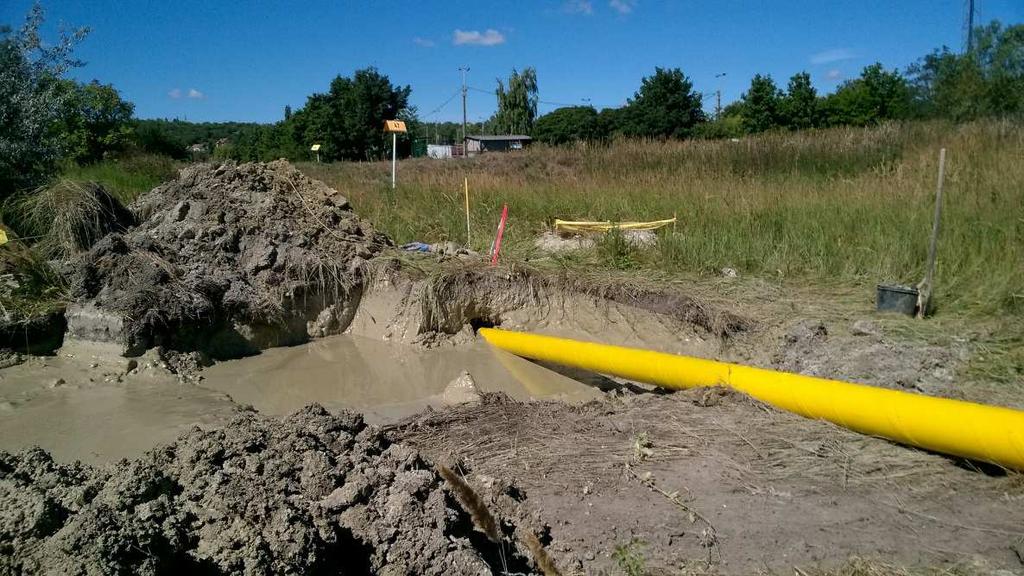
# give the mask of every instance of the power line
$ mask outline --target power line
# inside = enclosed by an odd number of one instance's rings
[[[570,107],[577,106],[588,106],[600,108],[617,108],[621,107],[621,104],[598,104],[591,103],[589,98],[583,98],[580,102],[574,103],[544,100],[538,100],[538,104],[542,104],[556,106],[566,106]],[[492,90],[487,90],[469,85],[467,88],[473,91],[492,95],[496,93]]]
[[[439,112],[453,100],[458,95],[460,91],[456,90],[453,94],[442,103],[431,111],[423,115],[421,119],[425,119]]]

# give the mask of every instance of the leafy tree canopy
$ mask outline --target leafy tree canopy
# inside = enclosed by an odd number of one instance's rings
[[[498,109],[491,122],[498,133],[515,134],[530,134],[537,116],[538,94],[537,74],[534,68],[528,67],[520,73],[514,69],[508,79],[507,86],[499,77],[496,92]]]
[[[337,76],[331,83],[328,93],[311,95],[303,108],[292,113],[289,123],[295,147],[307,148],[314,143],[320,143],[323,147],[321,153],[322,157],[329,160],[364,160],[381,157],[390,141],[386,142],[382,131],[385,120],[398,118],[413,120],[416,113],[408,105],[411,88],[393,85],[387,76],[370,67],[356,71],[352,77]]]
[[[618,133],[629,136],[668,138],[681,138],[691,135],[696,125],[705,120],[700,95],[694,91],[692,83],[679,68],[671,69],[656,68],[653,76],[643,78],[640,88],[619,116],[613,129]]]
[[[63,113],[56,129],[64,136],[65,157],[79,163],[87,163],[101,160],[106,154],[123,150],[132,142],[133,129],[130,123],[134,109],[134,105],[121,99],[120,94],[112,85],[103,85],[95,81],[84,85],[66,80],[61,85],[67,92]]]
[[[42,7],[37,3],[30,11],[22,27],[15,31],[8,27],[0,27],[0,201],[20,189],[38,185],[55,172],[64,149],[62,134],[55,127],[65,110],[72,93],[64,88],[60,78],[66,71],[82,64],[72,57],[73,47],[85,37],[88,31],[84,28],[62,33],[59,40],[52,46],[44,45],[39,32],[44,18]]]
[[[786,93],[781,100],[779,108],[781,124],[791,129],[807,129],[818,125],[820,121],[818,107],[818,95],[811,82],[810,75],[806,72],[802,72],[790,77]]]
[[[538,141],[554,145],[566,144],[576,141],[588,141],[601,140],[608,135],[600,120],[598,112],[592,107],[588,106],[562,107],[540,117],[536,122],[532,135]]]
[[[743,126],[749,132],[759,132],[771,129],[779,126],[781,117],[780,112],[782,94],[770,76],[757,74],[753,78],[749,89],[741,98],[743,109]]]
[[[822,103],[824,120],[829,125],[847,125],[862,126],[886,120],[902,120],[910,117],[912,110],[912,100],[910,87],[906,79],[897,71],[886,71],[879,62],[864,68],[859,78],[843,83],[834,93],[827,96]]]
[[[926,56],[908,69],[916,105],[920,114],[930,117],[943,117],[961,121],[987,116],[1008,116],[1024,114],[1024,24],[1005,27],[996,21],[976,29],[974,36],[976,40],[968,54],[955,54],[945,47]]]

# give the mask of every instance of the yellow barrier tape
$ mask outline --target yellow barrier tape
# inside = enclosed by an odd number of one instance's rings
[[[1024,471],[1024,411],[777,371],[665,353],[494,329],[482,328],[478,331],[490,344],[522,357],[565,365],[675,389],[722,385],[731,387],[769,404],[809,418],[826,420],[855,431],[938,452],[991,463]]]
[[[647,222],[596,222],[555,220],[555,231],[578,232],[606,232],[613,229],[628,230],[654,230],[676,222],[676,217],[670,219]]]

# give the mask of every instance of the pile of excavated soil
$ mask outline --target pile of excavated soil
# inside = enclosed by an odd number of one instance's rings
[[[344,331],[358,301],[362,264],[392,242],[353,212],[345,196],[321,182],[307,178],[284,160],[268,163],[193,165],[181,171],[178,178],[142,196],[130,207],[140,222],[136,228],[103,238],[78,261],[72,283],[77,303],[68,309],[69,337],[119,343],[129,356],[158,345],[179,350],[202,350],[216,357],[239,356],[272,346],[290,344]]]
[[[378,429],[366,426],[360,416],[346,412],[334,417],[318,406],[311,406],[281,421],[252,414],[242,416],[220,431],[206,432],[196,429],[167,446],[153,450],[141,458],[105,468],[55,463],[47,453],[37,448],[13,455],[0,451],[0,574],[41,573],[82,574],[490,574],[504,567],[523,572],[526,560],[511,547],[501,548],[479,532],[435,470],[410,447],[389,442]]]

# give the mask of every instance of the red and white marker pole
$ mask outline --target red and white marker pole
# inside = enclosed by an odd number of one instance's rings
[[[497,264],[498,260],[504,231],[508,214],[508,205],[504,203],[501,217],[498,225],[496,238],[492,252],[491,265],[493,266]]]

